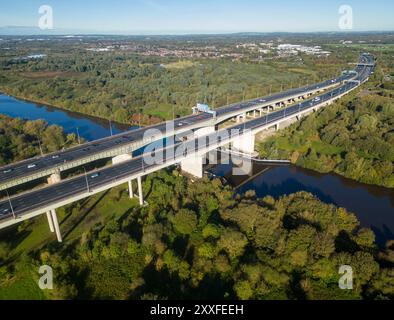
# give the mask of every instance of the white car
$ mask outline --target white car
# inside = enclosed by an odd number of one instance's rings
[[[9,173],[13,171],[13,169],[6,169],[8,170],[4,170],[3,173],[5,174]]]
[[[53,154],[52,159],[58,159],[59,157],[59,155],[54,155]]]
[[[95,173],[91,175],[91,178],[94,179],[100,176],[100,173]]]
[[[32,169],[36,167],[36,164],[30,164],[30,166],[29,164],[27,168],[29,169]]]
[[[0,216],[5,215],[9,213],[9,209],[4,209],[0,211]]]

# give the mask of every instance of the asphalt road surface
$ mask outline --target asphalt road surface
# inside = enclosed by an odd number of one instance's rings
[[[11,199],[7,198],[0,203],[0,220],[12,217],[14,215],[22,215],[35,209],[41,208],[62,200],[108,184],[139,172],[161,165],[161,163],[157,163],[149,164],[143,160],[145,155],[124,163],[106,168],[98,171],[66,180],[54,185],[38,190],[15,196]],[[227,132],[237,132],[241,133],[245,130],[261,127],[263,125],[273,123],[280,119],[314,107],[333,98],[341,95],[359,85],[354,82],[348,82],[337,88],[319,95],[319,98],[313,98],[287,108],[274,112],[262,117],[210,134],[205,138],[208,144],[215,144],[219,141],[224,142],[232,137]],[[202,145],[198,143],[198,139],[185,142],[178,142],[174,145],[177,150],[174,158],[179,159],[200,150],[206,148],[207,145]],[[374,71],[374,67],[366,66],[362,67],[357,67],[358,75],[357,80],[364,82],[370,75]],[[164,163],[168,159],[174,159],[172,146],[154,152],[162,154]],[[374,58],[370,56],[363,56],[366,61],[362,63],[374,63]]]

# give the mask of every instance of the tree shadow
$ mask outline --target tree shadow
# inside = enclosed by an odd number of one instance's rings
[[[291,280],[289,285],[290,289],[290,291],[286,293],[291,298],[293,298],[299,300],[307,300],[307,296],[305,291],[301,286],[301,281],[303,278],[303,273],[299,271],[295,270],[291,272]]]
[[[303,218],[294,216],[289,214],[288,214],[283,217],[283,227],[287,230],[293,230],[298,228],[298,227],[306,225],[314,228],[318,231],[322,231],[321,225],[319,223],[315,223],[307,220]]]
[[[357,243],[351,239],[350,235],[345,231],[341,230],[335,240],[335,247],[337,252],[345,252],[352,253],[352,254],[356,252],[360,249]]]

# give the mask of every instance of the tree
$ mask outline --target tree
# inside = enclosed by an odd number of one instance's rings
[[[240,280],[242,281],[238,281],[234,286],[234,290],[236,293],[238,298],[242,300],[248,300],[252,298],[253,294],[253,290],[250,284],[247,280]]]
[[[245,247],[246,246],[248,242],[246,237],[242,233],[232,229],[226,229],[222,234],[218,242],[218,246],[220,249],[224,249],[232,259],[239,257],[243,254]]]
[[[182,209],[174,215],[172,219],[172,221],[174,228],[179,234],[184,235],[189,235],[193,233],[196,229],[197,225],[197,217],[195,213],[193,211],[185,209]]]

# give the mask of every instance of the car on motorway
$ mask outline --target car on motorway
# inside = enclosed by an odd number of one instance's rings
[[[98,178],[100,175],[100,173],[95,173],[90,176],[92,179]]]
[[[38,165],[34,164],[31,164],[27,166],[28,169],[32,169],[36,167]]]
[[[6,209],[2,209],[0,212],[0,216],[1,216],[5,215],[9,213],[9,209],[7,207]]]
[[[52,159],[58,159],[59,157],[59,155],[54,155],[53,154]]]
[[[5,169],[7,170],[3,170],[4,175],[5,174],[10,173],[14,170],[12,169]]]

